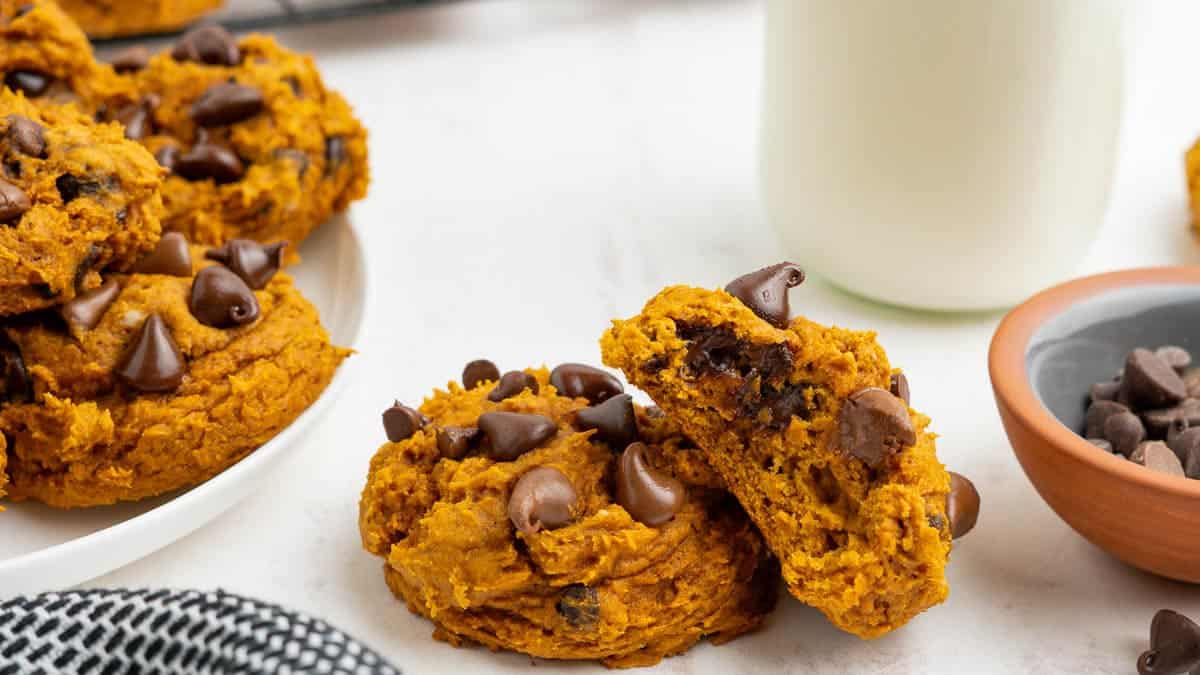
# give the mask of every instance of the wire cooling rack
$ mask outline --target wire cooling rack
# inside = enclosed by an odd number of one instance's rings
[[[438,4],[450,0],[226,0],[226,7],[205,18],[217,22],[235,32],[251,31],[309,23],[326,22],[343,18],[391,12],[406,8]],[[147,35],[127,36],[97,41],[98,45],[112,45],[143,40],[148,37],[169,37],[183,31],[175,31]]]

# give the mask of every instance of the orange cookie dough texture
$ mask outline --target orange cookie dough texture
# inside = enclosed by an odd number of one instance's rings
[[[99,295],[115,283],[111,297],[90,296],[62,310],[63,318],[36,315],[11,321],[3,331],[17,348],[31,390],[22,396],[18,386],[8,386],[11,402],[0,410],[0,430],[8,442],[9,497],[19,500],[34,499],[56,507],[84,507],[145,498],[203,482],[227,468],[279,433],[317,399],[348,352],[332,345],[314,307],[302,297],[288,276],[278,273],[261,291],[242,290],[255,311],[238,315],[251,322],[219,328],[201,323],[192,310],[193,276],[143,273],[109,276]],[[204,249],[193,248],[190,257],[197,270],[214,265],[204,259]],[[152,393],[142,390],[171,379],[164,391]],[[157,252],[157,270],[172,271]],[[156,357],[133,364],[138,352]],[[137,388],[129,384],[129,378],[144,380]]]
[[[22,95],[0,89],[0,315],[11,315],[63,303],[100,283],[99,270],[109,267],[124,270],[154,247],[160,235],[163,206],[159,192],[164,172],[144,148],[125,139],[119,126],[96,123],[72,106],[35,105]]]
[[[883,635],[948,597],[944,570],[952,544],[946,509],[950,478],[935,454],[934,435],[925,431],[929,418],[911,410],[908,445],[873,466],[841,449],[840,415],[851,396],[866,388],[889,389],[893,370],[873,334],[822,326],[802,318],[786,321],[786,288],[750,294],[766,304],[783,302],[783,314],[772,325],[726,291],[674,286],[661,291],[632,319],[616,322],[601,339],[604,363],[622,370],[631,383],[642,388],[700,447],[763,533],[781,563],[784,578],[793,596],[821,610],[837,627],[865,638]],[[901,414],[908,407],[896,399]]]
[[[91,36],[100,38],[170,31],[183,27],[209,12],[222,6],[222,0],[58,0],[59,5]]]
[[[238,41],[218,26],[204,26],[184,35],[174,48],[151,58],[143,68],[126,70],[124,77],[138,98],[117,98],[106,102],[110,118],[124,120],[131,137],[139,139],[171,171],[162,190],[167,211],[164,228],[183,233],[190,241],[216,245],[236,237],[264,242],[289,241],[295,246],[324,221],[365,195],[368,182],[366,132],[340,94],[326,88],[312,58],[283,49],[270,37],[252,34]]]
[[[724,490],[676,480],[720,483],[698,452],[667,419],[636,409],[636,434],[646,444],[645,459],[686,497],[670,520],[655,526],[644,524],[617,502],[618,457],[593,431],[581,431],[576,417],[590,401],[559,395],[544,368],[508,374],[505,378],[527,376],[501,400],[488,399],[498,384],[488,379],[467,390],[452,382],[446,391],[437,391],[416,411],[397,406],[410,437],[383,445],[373,459],[360,505],[360,529],[365,550],[384,558],[388,586],[415,612],[434,621],[436,638],[458,645],[475,643],[552,659],[596,659],[611,667],[645,666],[682,652],[706,636],[720,644],[756,627],[774,604],[778,568],[743,511]],[[492,448],[481,415],[498,411],[545,416],[546,438],[512,460],[496,459],[502,440]],[[540,494],[516,485],[539,472],[558,477],[557,495],[566,490],[577,499],[542,513],[544,527],[531,532],[514,527],[516,493]],[[471,445],[450,449],[445,432],[466,429],[476,435]],[[450,456],[439,450],[439,436]],[[632,406],[626,396],[616,404]]]
[[[76,103],[89,112],[94,112],[98,103],[106,99],[126,95],[128,84],[122,82],[113,69],[95,61],[91,44],[78,26],[51,0],[0,0],[0,74],[6,87],[25,93],[27,97],[39,103]]]

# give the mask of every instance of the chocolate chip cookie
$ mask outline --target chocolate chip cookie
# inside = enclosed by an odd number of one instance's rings
[[[311,58],[285,50],[269,37],[255,34],[238,40],[217,25],[206,25],[186,33],[172,49],[141,62],[135,55],[117,61],[134,96],[119,96],[106,100],[103,115],[124,125],[128,137],[142,142],[170,172],[162,189],[167,211],[164,228],[183,233],[190,241],[216,245],[237,237],[263,242],[290,241],[295,245],[336,212],[365,195],[368,179],[366,133],[341,95],[326,88]]]
[[[164,172],[144,148],[125,139],[116,125],[97,124],[73,106],[35,105],[23,95],[3,88],[0,92],[0,315],[10,315],[60,304],[100,284],[100,270],[109,267],[122,271],[153,249],[159,237],[164,210],[159,190]]]
[[[1200,232],[1200,139],[1186,154],[1185,172],[1188,186],[1194,227]]]
[[[221,0],[58,0],[59,5],[91,36],[102,38],[171,31],[183,27],[222,5]]]
[[[699,447],[761,530],[778,558],[792,595],[817,608],[842,629],[868,639],[889,632],[948,596],[944,572],[955,527],[961,535],[979,502],[968,480],[952,495],[950,475],[936,457],[934,435],[925,430],[930,420],[907,406],[908,384],[903,374],[893,370],[873,334],[822,326],[803,318],[788,319],[787,291],[805,278],[797,267],[784,263],[738,279],[722,291],[672,286],[651,299],[637,317],[615,323],[602,339],[603,360],[647,392]],[[947,509],[959,515],[956,527]]]
[[[433,620],[436,638],[458,645],[472,643],[555,659],[597,659],[612,667],[648,665],[687,649],[707,635],[719,644],[756,627],[774,604],[778,570],[756,530],[701,455],[666,416],[634,405],[610,374],[580,364],[502,373],[493,365],[483,361],[470,363],[463,376],[469,389],[452,382],[416,409],[397,404],[383,414],[388,441],[374,456],[359,508],[363,547],[384,559],[387,585],[415,612]]]
[[[127,87],[112,69],[96,62],[90,42],[77,25],[51,0],[0,0],[0,73],[5,87],[23,93],[34,102],[75,103],[91,114],[97,104],[106,99],[125,95],[122,90]]]
[[[272,255],[242,256],[259,262],[230,267],[212,260],[223,252],[188,247],[177,234],[168,234],[154,252],[139,262],[135,273],[106,276],[103,284],[57,309],[11,319],[4,325],[5,404],[0,409],[0,434],[7,439],[9,495],[16,500],[35,499],[57,507],[83,507],[144,498],[199,483],[219,473],[276,435],[317,399],[348,352],[331,344],[314,307],[306,301],[285,274],[271,275]]]

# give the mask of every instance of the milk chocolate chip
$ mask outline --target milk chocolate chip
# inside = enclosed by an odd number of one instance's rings
[[[195,181],[211,179],[218,184],[230,183],[241,178],[245,172],[244,164],[238,156],[226,147],[208,142],[198,142],[188,151],[177,156],[174,160],[173,172],[188,180]]]
[[[617,378],[605,371],[587,365],[575,363],[568,363],[557,366],[550,374],[550,383],[560,395],[572,398],[585,398],[592,404],[600,403],[609,398],[623,392],[623,387]]]
[[[44,136],[45,130],[42,125],[26,117],[18,115],[9,115],[8,120],[9,125],[6,135],[8,142],[16,152],[30,157],[41,158],[45,157],[46,147]]]
[[[1127,457],[1131,455],[1137,447],[1146,437],[1145,429],[1140,419],[1131,412],[1125,411],[1112,415],[1105,420],[1103,437],[1112,443],[1114,451]]]
[[[280,242],[264,245],[252,240],[234,239],[215,249],[211,249],[206,252],[206,257],[222,263],[243,280],[252,289],[262,291],[282,266],[283,253],[289,242]]]
[[[1131,461],[1142,465],[1149,469],[1157,472],[1181,477],[1185,476],[1184,468],[1174,451],[1161,441],[1142,442],[1130,457]]]
[[[627,394],[620,394],[594,406],[580,410],[576,414],[576,425],[583,429],[595,429],[596,433],[591,437],[607,444],[613,451],[619,451],[638,440],[638,430],[635,411],[631,396]]]
[[[1181,347],[1173,345],[1169,345],[1158,348],[1154,353],[1177,372],[1181,374],[1192,364],[1192,357],[1188,351]]]
[[[11,89],[25,93],[28,97],[35,97],[40,96],[48,90],[55,78],[40,72],[29,70],[15,70],[8,73],[4,79],[4,84]]]
[[[189,30],[181,37],[172,50],[172,57],[178,61],[190,61],[212,65],[233,66],[241,63],[241,54],[235,38],[227,29],[215,24],[208,24]]]
[[[165,322],[159,314],[153,313],[145,320],[134,341],[115,371],[115,376],[127,386],[140,392],[157,393],[173,391],[182,383],[185,370],[184,360]]]
[[[1101,401],[1116,401],[1120,392],[1121,384],[1119,380],[1112,380],[1110,381],[1097,383],[1092,385],[1089,392],[1090,400],[1094,402]]]
[[[898,398],[889,392],[872,386],[852,394],[843,405],[838,417],[838,428],[840,448],[845,453],[860,459],[872,467],[878,467],[885,458],[916,442],[916,434],[906,405]]]
[[[1132,351],[1127,357],[1122,382],[1123,392],[1137,408],[1162,408],[1181,402],[1187,395],[1187,388],[1173,367],[1153,352],[1141,347]]]
[[[420,413],[413,409],[403,405],[396,401],[393,406],[383,412],[382,419],[386,434],[389,441],[395,443],[408,439],[419,430],[425,426],[425,419]]]
[[[911,397],[909,383],[907,377],[902,373],[895,373],[891,375],[890,392],[895,396],[899,398],[907,405],[911,405]]]
[[[740,300],[758,316],[780,329],[787,326],[790,313],[788,297],[789,289],[799,286],[805,279],[805,274],[796,264],[783,262],[737,278],[724,288],[727,292]]]
[[[488,412],[480,416],[477,425],[489,442],[492,456],[501,461],[510,461],[535,448],[553,437],[557,431],[557,426],[551,418],[540,415],[505,412]]]
[[[618,460],[616,475],[616,501],[636,520],[653,528],[670,521],[683,506],[686,499],[686,491],[679,481],[652,468],[645,458],[647,447],[644,443],[634,442],[627,447]]]
[[[1116,414],[1129,411],[1128,407],[1118,402],[1100,399],[1093,402],[1088,408],[1085,415],[1085,424],[1084,435],[1088,438],[1104,438],[1104,425],[1108,418]]]
[[[0,224],[8,224],[16,221],[26,212],[32,208],[31,201],[25,192],[17,186],[0,178]]]
[[[208,127],[228,125],[253,117],[263,110],[264,104],[262,93],[256,88],[229,82],[223,82],[210,86],[191,106],[191,117],[199,126]]]
[[[464,388],[468,390],[473,389],[480,384],[487,381],[497,382],[500,378],[500,373],[497,366],[491,361],[484,359],[478,359],[470,362],[464,367],[461,378]]]
[[[5,333],[0,332],[0,403],[14,402],[15,403],[26,402],[32,399],[33,393],[33,386],[19,348],[9,339]]]
[[[1139,656],[1137,668],[1140,675],[1176,675],[1187,672],[1193,672],[1200,667],[1200,627],[1188,618],[1171,610],[1163,609],[1156,613],[1152,621],[1150,633],[1150,649]]]
[[[508,514],[515,528],[526,535],[532,535],[543,529],[555,529],[569,524],[574,517],[578,502],[578,495],[568,477],[559,470],[552,467],[537,467],[523,474],[513,488],[508,505]]]
[[[110,279],[99,287],[76,297],[62,306],[59,311],[61,315],[68,324],[86,330],[90,330],[96,327],[112,303],[117,299],[121,287],[117,281]]]
[[[448,426],[437,430],[436,441],[441,456],[452,459],[459,459],[466,455],[480,435],[478,427],[468,427]]]
[[[488,401],[499,402],[517,395],[527,388],[536,395],[540,389],[536,378],[522,371],[510,371],[502,376],[496,386],[488,395]]]
[[[972,530],[976,524],[980,508],[980,496],[972,482],[960,474],[950,471],[950,491],[947,502],[947,513],[951,526],[952,538],[957,539],[964,536]]]
[[[153,252],[138,262],[132,271],[143,274],[158,274],[182,277],[192,277],[192,260],[188,242],[182,234],[175,232],[163,234]]]
[[[197,273],[193,282],[189,306],[192,313],[202,324],[217,328],[230,328],[249,324],[257,320],[260,314],[260,306],[254,293],[242,279],[227,268],[219,265],[203,268]]]
[[[148,64],[151,57],[149,49],[144,46],[136,45],[127,48],[117,53],[109,62],[112,67],[119,73],[130,73],[139,71],[145,68]]]

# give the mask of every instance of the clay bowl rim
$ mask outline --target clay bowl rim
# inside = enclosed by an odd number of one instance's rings
[[[994,335],[989,352],[989,373],[996,396],[1015,418],[1048,446],[1098,468],[1121,480],[1182,497],[1200,498],[1200,481],[1151,471],[1120,457],[1101,451],[1065,425],[1044,406],[1032,387],[1026,365],[1026,355],[1031,339],[1044,324],[1080,302],[1114,290],[1142,286],[1171,285],[1196,285],[1200,293],[1200,267],[1155,267],[1125,270],[1084,277],[1052,287],[1035,295],[1011,311],[1001,322]],[[1013,443],[1013,452],[1020,453]]]

